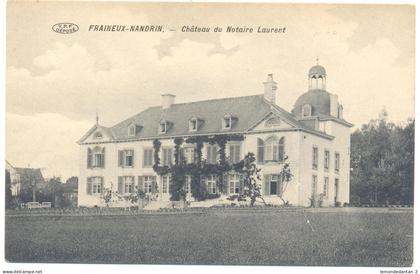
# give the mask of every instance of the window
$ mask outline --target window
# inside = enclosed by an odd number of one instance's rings
[[[128,136],[135,136],[136,134],[136,126],[133,124],[129,126],[128,129]]]
[[[302,108],[302,116],[304,117],[308,117],[312,115],[311,111],[312,109],[311,110],[311,105],[309,104],[305,104]]]
[[[334,202],[336,203],[338,201],[339,189],[339,179],[336,178],[334,184]]]
[[[143,152],[143,167],[151,167],[153,164],[153,149],[144,149]]]
[[[327,150],[325,150],[324,153],[324,168],[327,172],[329,170],[330,156],[330,152]]]
[[[318,149],[317,147],[313,147],[312,160],[312,165],[313,169],[317,169],[318,167]]]
[[[198,129],[198,119],[196,118],[191,118],[189,121],[189,131],[194,132],[196,132]]]
[[[238,174],[230,174],[228,175],[229,189],[229,193],[232,194],[238,194],[242,193],[241,184],[242,177]]]
[[[262,139],[258,138],[257,141],[257,163],[259,164],[263,164],[264,162],[264,141]]]
[[[143,180],[144,193],[152,193],[153,186],[154,180],[153,176],[145,176],[144,175]]]
[[[274,137],[270,137],[265,143],[265,160],[266,162],[273,161],[277,161],[278,157],[278,143],[276,138]]]
[[[162,161],[163,166],[168,166],[172,165],[172,157],[173,159],[172,149],[170,148],[164,148],[163,150],[162,148],[163,158],[163,163]]]
[[[208,146],[207,147],[207,161],[212,164],[216,164],[217,163],[217,159],[218,147],[215,145],[210,145]]]
[[[122,167],[133,167],[134,165],[134,150],[120,150],[119,153],[119,166]]]
[[[225,129],[231,129],[232,125],[232,116],[230,115],[225,115],[222,120],[222,128]]]
[[[87,167],[90,168],[103,168],[105,163],[105,148],[96,147],[92,149],[88,148],[87,163]]]
[[[340,168],[340,155],[339,153],[335,153],[335,171],[338,172],[339,172]]]
[[[87,194],[90,195],[98,195],[102,193],[103,187],[103,177],[88,177],[87,180]]]
[[[189,175],[187,175],[185,176],[184,189],[186,193],[190,193],[191,191],[191,178],[193,178]]]
[[[96,132],[94,135],[94,139],[102,139],[103,137],[102,133],[100,132]]]
[[[165,175],[161,177],[162,187],[162,193],[166,194],[169,193],[170,176],[166,175]]]
[[[329,177],[325,177],[324,179],[323,192],[325,198],[328,198],[328,194],[329,182]]]
[[[315,199],[317,194],[317,186],[318,180],[316,175],[313,175],[312,178],[312,198]]]
[[[206,181],[207,188],[207,192],[211,194],[216,194],[216,175],[209,175],[211,176],[207,176]]]
[[[164,120],[160,122],[159,125],[159,134],[163,134],[167,133],[169,126],[169,122],[165,120]]]
[[[184,147],[182,151],[183,155],[183,156],[187,164],[191,164],[195,162],[195,151],[194,147],[186,147],[185,149]]]
[[[118,179],[118,192],[122,194],[129,194],[134,193],[134,177],[132,176],[119,176]]]
[[[229,146],[229,159],[231,163],[238,163],[240,160],[241,149],[241,145],[239,144],[232,144],[230,145]]]

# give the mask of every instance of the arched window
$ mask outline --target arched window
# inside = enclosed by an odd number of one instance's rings
[[[278,159],[278,140],[276,137],[272,136],[267,139],[265,143],[265,153],[264,151],[265,156],[265,160],[266,162],[277,161]]]
[[[312,109],[311,110],[311,105],[309,104],[305,104],[302,108],[302,116],[304,117],[308,117],[312,115],[311,111]]]

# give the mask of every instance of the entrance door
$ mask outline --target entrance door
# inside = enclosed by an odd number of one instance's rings
[[[276,195],[277,193],[277,181],[271,181],[270,184],[270,195]]]

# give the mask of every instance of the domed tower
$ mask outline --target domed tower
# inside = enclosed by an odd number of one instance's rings
[[[326,71],[324,67],[318,64],[319,60],[317,57],[317,64],[314,66],[310,68],[308,75],[308,90],[316,89],[320,89],[325,90],[326,88]]]
[[[300,96],[296,101],[292,113],[299,119],[320,116],[330,116],[342,119],[342,106],[339,105],[337,96],[326,91],[326,69],[318,63],[319,59],[317,57],[317,64],[311,67],[308,74],[308,91]]]

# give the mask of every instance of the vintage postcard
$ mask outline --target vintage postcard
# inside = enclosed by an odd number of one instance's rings
[[[212,265],[379,267],[382,274],[403,269],[416,274],[413,256],[414,188],[415,5],[379,5],[248,3],[181,3],[26,1],[8,1],[7,6],[6,51],[6,90],[5,229],[3,273],[24,273],[19,263],[34,263],[25,269],[34,273],[48,273],[47,263],[61,264]]]

